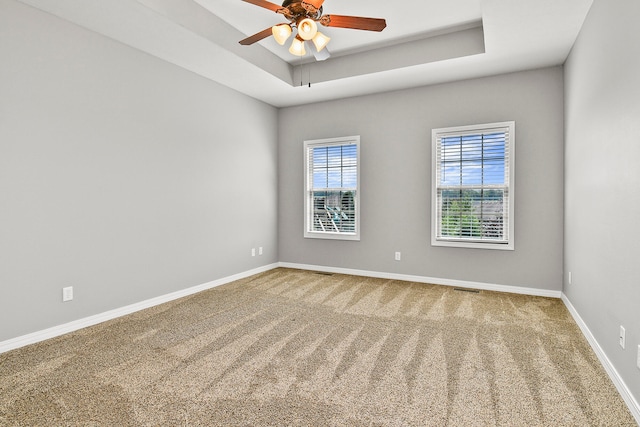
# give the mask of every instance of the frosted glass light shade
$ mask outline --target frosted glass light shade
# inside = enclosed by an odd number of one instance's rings
[[[317,51],[319,52],[326,47],[326,46],[331,39],[331,38],[325,35],[320,32],[317,32],[317,33],[313,38],[312,40],[315,46]]]
[[[307,53],[306,52],[304,45],[304,40],[300,39],[297,35],[293,40],[291,47],[289,48],[289,52],[294,55],[299,56],[303,56]]]
[[[283,45],[292,33],[292,30],[289,24],[280,24],[272,27],[272,33],[274,38],[278,44]]]
[[[310,40],[316,35],[317,31],[317,26],[316,22],[308,18],[302,20],[297,24],[298,30],[298,35],[304,40]]]

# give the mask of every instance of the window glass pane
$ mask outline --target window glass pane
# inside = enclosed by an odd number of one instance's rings
[[[461,171],[461,165],[456,162],[455,164],[451,164],[443,165],[441,176],[441,184],[449,186],[454,185],[460,185]]]
[[[342,186],[342,175],[340,167],[335,169],[329,169],[328,172],[328,183],[327,188],[341,188]]]
[[[355,192],[351,191],[315,191],[312,196],[313,198],[312,209],[313,223],[313,231],[340,232],[355,232]]]
[[[483,180],[484,184],[490,185],[495,184],[504,184],[505,175],[504,171],[505,169],[505,165],[503,160],[485,160],[483,167]]]
[[[314,148],[312,152],[313,160],[313,165],[314,169],[317,168],[323,168],[327,166],[327,148],[325,147],[320,147],[318,148]]]
[[[445,190],[442,195],[442,236],[461,238],[459,237],[474,237],[478,238],[482,236],[482,228],[479,216],[477,210],[477,194],[472,190]]]
[[[485,190],[481,202],[479,215],[483,231],[483,237],[489,239],[502,239],[504,236],[503,228],[504,229],[504,190]]]
[[[473,161],[467,161],[462,163],[461,168],[462,173],[461,176],[461,181],[462,185],[478,185],[482,184],[483,171],[482,164],[482,160],[475,160]]]
[[[328,167],[333,168],[340,167],[342,162],[342,146],[330,146],[332,147],[327,147],[327,151]]]
[[[348,188],[355,188],[357,184],[357,166],[350,166],[348,167],[344,167],[342,170],[343,187]]]
[[[326,188],[328,180],[327,171],[326,169],[321,169],[319,170],[314,170],[313,175],[313,187],[316,188]]]
[[[357,147],[354,143],[354,145],[348,145],[342,146],[343,166],[355,166],[357,163]]]
[[[466,136],[461,138],[460,142],[461,146],[460,150],[461,152],[461,161],[474,161],[478,160],[482,158],[482,135],[472,135],[470,136]]]

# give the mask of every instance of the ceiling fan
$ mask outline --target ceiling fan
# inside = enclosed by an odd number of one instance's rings
[[[314,55],[317,60],[323,60],[329,58],[329,53],[325,47],[331,39],[318,31],[317,22],[326,27],[337,27],[381,32],[386,26],[385,19],[328,14],[323,16],[323,0],[284,0],[281,6],[265,0],[242,0],[249,3],[268,9],[284,16],[289,22],[276,25],[255,34],[240,41],[240,45],[251,45],[271,35],[282,46],[296,28],[297,33],[289,50],[293,55],[302,56],[306,55],[305,42],[309,44]]]

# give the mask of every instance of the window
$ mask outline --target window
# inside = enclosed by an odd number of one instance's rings
[[[339,138],[308,141],[304,141],[305,175],[305,229],[304,236],[308,238],[341,239],[346,240],[359,240],[359,152],[360,136],[355,136]]]
[[[482,125],[437,129],[432,131],[433,168],[432,191],[432,245],[490,249],[514,250],[514,172],[515,122],[505,122]]]

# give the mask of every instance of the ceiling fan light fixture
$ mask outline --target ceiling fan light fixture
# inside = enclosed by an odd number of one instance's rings
[[[329,49],[325,49],[331,38],[318,31],[318,25],[330,27],[380,32],[386,28],[386,20],[381,18],[374,18],[355,16],[324,14],[323,9],[324,0],[283,0],[282,6],[267,0],[241,0],[272,11],[285,17],[289,22],[284,23],[269,27],[238,42],[244,46],[255,44],[272,35],[278,44],[284,45],[294,32],[296,33],[289,50],[292,55],[301,57],[306,55],[306,47],[310,50],[317,61],[325,60],[330,57]],[[303,46],[308,42],[309,46]]]
[[[316,48],[317,52],[319,52],[323,49],[324,49],[331,39],[331,38],[325,35],[320,32],[317,32],[317,33],[313,38],[312,40]]]
[[[306,51],[304,45],[304,40],[299,37],[301,36],[296,36],[293,40],[293,41],[289,50],[290,53],[296,56],[302,56],[306,55]]]
[[[304,40],[309,40],[313,39],[316,35],[318,31],[317,29],[317,25],[315,21],[309,18],[302,19],[297,25],[298,31],[298,35]]]
[[[292,33],[291,25],[287,24],[280,24],[272,27],[272,33],[274,38],[278,44],[283,45]]]

